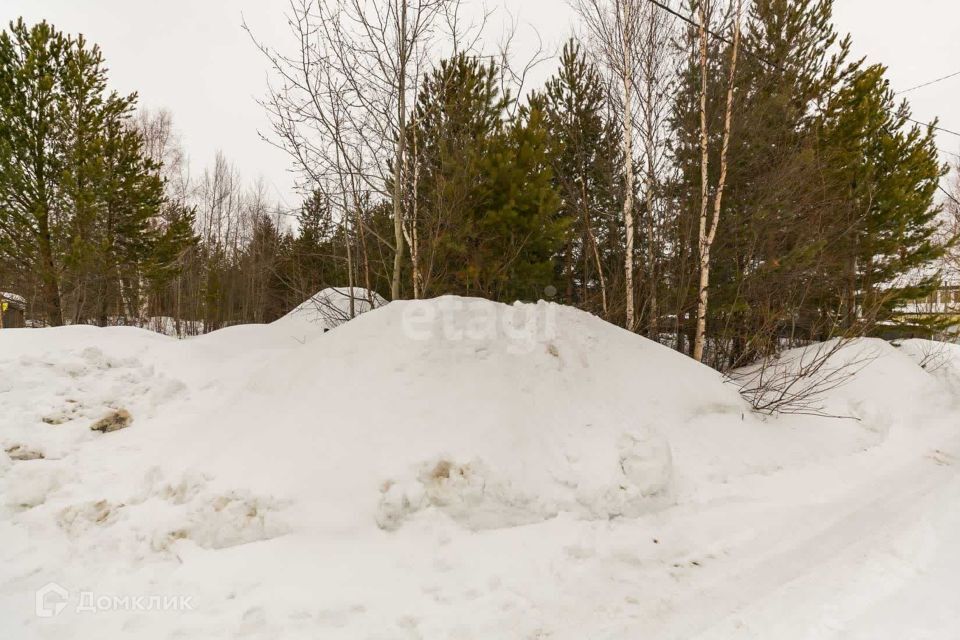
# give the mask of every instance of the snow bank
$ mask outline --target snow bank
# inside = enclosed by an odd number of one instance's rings
[[[313,504],[329,527],[361,528],[374,521],[391,530],[424,509],[439,510],[469,528],[495,528],[538,521],[568,510],[588,519],[633,516],[669,503],[672,495],[671,453],[663,432],[703,409],[739,411],[744,408],[734,389],[712,371],[650,341],[639,338],[580,311],[548,303],[508,306],[481,300],[450,297],[430,301],[398,302],[364,315],[323,337],[262,365],[229,406],[216,408],[216,421],[230,436],[206,438],[185,461],[186,467],[206,463],[216,477],[269,488],[270,492]],[[264,450],[276,450],[278,468],[264,459]]]
[[[839,354],[839,362],[863,362],[855,377],[823,397],[828,411],[857,419],[752,415],[733,384],[688,358],[575,309],[548,303],[505,305],[474,299],[449,297],[384,304],[337,328],[303,309],[272,324],[235,327],[181,341],[137,329],[77,327],[0,331],[0,372],[0,412],[0,632],[5,637],[206,637],[457,638],[694,637],[742,610],[757,637],[803,637],[808,628],[797,622],[793,636],[763,625],[763,599],[804,576],[831,576],[832,548],[857,558],[864,539],[888,528],[896,546],[903,526],[884,519],[923,505],[954,505],[952,494],[924,494],[922,487],[949,487],[958,453],[943,433],[956,434],[960,348],[949,347],[931,367],[928,345],[911,340],[896,348],[875,340],[856,341]],[[188,594],[197,596],[197,614],[144,618],[137,612],[113,611],[84,616],[69,609],[52,622],[35,618],[31,594],[47,582],[106,594]],[[132,415],[127,429],[95,433],[88,427],[111,410]],[[342,310],[344,297],[335,289],[317,295]],[[815,583],[808,592],[833,598],[834,590]],[[916,524],[922,513],[910,511],[903,521]]]
[[[356,288],[329,288],[322,290],[278,320],[265,325],[250,324],[230,326],[188,339],[202,345],[204,349],[224,355],[237,350],[289,348],[315,340],[326,332],[351,320],[350,303],[353,302],[353,314],[357,316],[375,308],[385,305],[386,301],[374,292]]]
[[[786,351],[768,362],[765,367],[754,365],[731,373],[731,378],[761,402],[784,396],[794,399],[783,411],[797,411],[864,420],[876,425],[888,425],[903,417],[904,409],[908,412],[913,409],[901,401],[904,396],[927,399],[934,403],[938,402],[939,389],[932,381],[926,370],[927,364],[920,353],[912,353],[911,347],[900,349],[884,340],[863,338],[842,343],[835,340]],[[942,363],[942,351],[931,346],[930,368]],[[925,341],[912,342],[934,345]]]
[[[960,344],[918,339],[910,339],[897,343],[897,348],[925,371],[941,381],[947,388],[947,393],[941,394],[945,396],[953,395],[960,396]]]
[[[344,287],[340,288],[327,288],[320,291],[291,311],[277,322],[282,324],[293,323],[303,323],[317,325],[329,329],[340,325],[356,316],[376,308],[386,305],[386,301],[377,293],[363,288],[355,287]]]

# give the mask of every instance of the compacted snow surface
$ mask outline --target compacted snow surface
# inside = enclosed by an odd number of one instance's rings
[[[872,339],[853,343],[840,356],[865,364],[854,379],[824,398],[824,411],[847,418],[756,416],[719,374],[677,353],[576,310],[547,303],[509,306],[453,297],[390,304],[338,325],[302,309],[270,325],[238,326],[182,341],[127,327],[0,330],[0,638],[341,638],[345,639],[636,638],[958,638],[960,622],[960,348],[911,340],[898,347]],[[129,427],[109,433],[93,432],[90,425],[120,409],[131,414]]]

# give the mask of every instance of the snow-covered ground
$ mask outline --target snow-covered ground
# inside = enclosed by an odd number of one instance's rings
[[[0,638],[413,638],[444,639],[825,638],[956,639],[960,624],[960,349],[911,340],[898,348],[870,339],[849,346],[847,357],[870,360],[852,381],[824,398],[828,412],[849,418],[753,415],[733,386],[707,367],[579,311],[547,303],[507,306],[473,299],[443,298],[433,301],[392,303],[335,328],[302,310],[270,325],[238,326],[182,341],[133,328],[73,327],[0,332]],[[122,408],[133,418],[130,427],[106,434],[90,430],[93,422]]]

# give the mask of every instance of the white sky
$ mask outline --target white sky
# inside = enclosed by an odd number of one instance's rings
[[[170,108],[196,175],[212,162],[216,149],[221,149],[249,181],[262,175],[274,196],[290,208],[297,205],[286,155],[259,139],[257,131],[268,131],[269,123],[256,100],[266,89],[266,65],[241,27],[242,17],[268,43],[286,45],[284,16],[288,0],[1,0],[0,17],[4,24],[20,15],[30,22],[46,19],[64,32],[81,33],[102,46],[110,71],[111,86],[122,92],[138,91],[142,106]],[[894,89],[904,89],[960,70],[960,2],[953,0],[835,0],[835,19],[840,31],[852,33],[855,53],[886,64]],[[530,47],[535,38],[522,25],[533,25],[551,47],[560,43],[573,31],[573,15],[564,0],[485,0],[489,8],[501,7],[492,24],[501,25],[508,9],[521,22],[521,45]],[[960,132],[960,76],[908,94],[917,120],[940,118],[943,127]],[[960,154],[960,137],[940,133],[938,147]],[[544,76],[553,69],[548,63],[539,75]]]

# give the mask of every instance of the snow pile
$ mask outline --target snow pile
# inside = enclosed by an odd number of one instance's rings
[[[904,340],[897,345],[900,351],[910,358],[925,371],[942,381],[953,395],[960,398],[960,344],[917,339]]]
[[[357,287],[350,288],[327,288],[320,291],[291,311],[277,322],[282,323],[301,323],[316,324],[328,329],[338,326],[358,315],[385,305],[386,301],[378,293]]]
[[[307,312],[315,302],[272,324],[232,327],[183,341],[124,327],[0,330],[0,381],[0,637],[174,637],[474,638],[905,637],[913,631],[903,590],[922,592],[931,638],[949,638],[959,621],[951,596],[958,589],[960,497],[960,348],[909,340],[897,348],[875,339],[847,344],[832,367],[856,362],[856,375],[823,395],[825,412],[850,418],[753,415],[733,384],[690,359],[577,310],[549,303],[503,305],[475,299],[449,298],[355,306],[360,316],[339,327]],[[196,611],[148,613],[123,608],[88,614],[75,608],[80,592],[117,596],[190,595]],[[68,590],[70,606],[49,620],[34,614],[34,592],[50,581]],[[132,418],[126,428],[103,434],[90,429],[99,419],[123,411]],[[326,290],[317,296],[343,311],[343,290]]]
[[[328,331],[350,320],[350,304],[352,299],[355,316],[387,304],[377,293],[356,288],[330,288],[322,290],[281,318],[266,325],[251,324],[230,326],[188,339],[195,344],[201,344],[208,353],[221,357],[241,349],[248,351],[260,349],[289,349],[315,340]],[[374,307],[369,304],[372,298]]]
[[[324,337],[263,364],[238,396],[208,419],[229,425],[229,436],[193,448],[194,455],[178,455],[189,466],[206,463],[215,476],[267,487],[276,494],[318,504],[330,526],[361,528],[375,521],[390,530],[423,509],[436,508],[472,530],[537,522],[567,510],[589,518],[631,517],[670,502],[672,486],[671,453],[663,432],[705,407],[739,412],[743,406],[734,389],[723,384],[719,375],[663,347],[630,334],[580,311],[548,303],[508,306],[478,300],[449,297],[425,302],[399,302],[362,316]],[[279,452],[279,469],[263,461],[264,448],[275,442],[296,444]],[[637,377],[637,367],[664,375]]]
[[[53,352],[30,348],[0,365],[20,371],[17,381],[8,378],[2,442],[6,451],[35,451],[48,463],[37,467],[18,466],[9,484],[8,506],[19,511],[51,502],[58,520],[82,535],[91,517],[109,529],[115,514],[138,519],[141,505],[153,499],[155,512],[166,512],[164,488],[143,492],[134,481],[148,468],[152,486],[199,474],[214,481],[207,497],[173,502],[190,506],[168,518],[126,531],[160,550],[169,546],[156,538],[189,538],[214,549],[225,545],[206,530],[248,525],[260,533],[227,533],[228,540],[266,539],[287,525],[263,528],[261,521],[236,524],[221,519],[232,510],[275,511],[280,504],[300,504],[295,518],[321,520],[326,527],[362,530],[373,525],[392,531],[425,510],[444,514],[467,529],[495,529],[541,521],[569,511],[585,518],[633,517],[670,504],[674,497],[672,455],[664,432],[705,408],[740,411],[743,403],[718,375],[650,341],[645,341],[582,312],[552,304],[508,305],[450,297],[431,301],[397,303],[361,317],[326,336],[319,326],[309,341],[287,340],[292,317],[271,325],[234,327],[182,342],[166,340],[134,329],[77,327],[45,332],[56,336]],[[97,434],[89,429],[110,412],[129,412],[134,423],[121,433]],[[637,367],[662,373],[638,383]],[[66,346],[79,342],[110,343],[110,348]],[[79,484],[88,495],[80,500],[66,499]],[[34,342],[40,333],[19,333]]]
[[[919,340],[911,343],[930,345],[930,353],[913,353],[912,348],[900,349],[883,340],[866,338],[843,342],[835,340],[786,351],[763,365],[755,365],[730,373],[731,377],[761,408],[782,397],[788,401],[781,409],[785,412],[799,412],[888,424],[903,416],[903,410],[912,411],[901,402],[904,395],[919,398],[939,395],[939,388],[932,385],[927,371],[943,364],[944,352],[932,342]],[[937,397],[929,397],[930,402],[937,402]]]
[[[4,397],[2,413],[5,424],[0,439],[7,450],[18,447],[31,450],[45,458],[59,458],[69,455],[80,443],[94,440],[97,435],[88,428],[112,412],[132,410],[139,416],[150,419],[160,406],[185,391],[183,384],[158,372],[152,364],[146,364],[139,357],[109,355],[97,346],[63,349],[36,356],[25,354],[5,359],[0,365],[4,371],[16,373],[0,380],[0,392]],[[87,327],[71,327],[59,330],[63,334],[71,334],[77,337],[98,334],[98,330]],[[24,337],[40,337],[38,330],[7,330]]]

